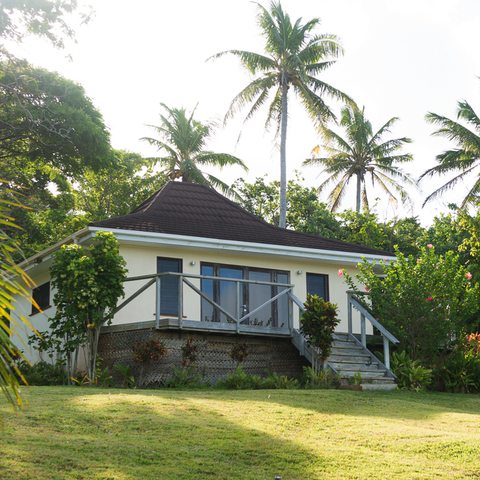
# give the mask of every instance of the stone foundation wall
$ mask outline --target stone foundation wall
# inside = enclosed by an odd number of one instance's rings
[[[242,337],[224,336],[216,334],[189,334],[195,337],[195,342],[198,346],[195,374],[200,374],[203,381],[208,381],[212,384],[232,372],[232,360],[228,356],[233,344],[246,342],[248,346],[248,357],[242,364],[242,370],[249,374],[264,376],[266,369],[291,378],[299,378],[303,371],[302,367],[309,365],[305,358],[300,356],[298,351],[289,339],[281,339],[262,337]],[[166,356],[145,366],[143,376],[143,386],[160,385],[173,376],[173,367],[182,368],[181,348],[185,345],[188,333],[167,331],[159,331],[152,329],[106,333],[100,336],[98,351],[98,355],[103,359],[102,368],[109,367],[109,372],[113,377],[116,385],[122,385],[123,377],[115,367],[116,363],[124,366],[131,365],[134,378],[138,380],[142,365],[134,360],[132,347],[139,341],[143,342],[152,339],[164,342],[167,352]]]

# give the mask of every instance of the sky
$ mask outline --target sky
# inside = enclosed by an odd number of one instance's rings
[[[77,43],[67,43],[65,50],[58,51],[41,39],[30,37],[19,45],[6,45],[11,52],[37,66],[56,71],[83,86],[109,127],[112,147],[139,153],[147,157],[158,155],[156,150],[139,139],[156,135],[147,125],[159,125],[160,103],[176,108],[196,109],[195,118],[200,121],[217,120],[220,126],[207,147],[217,152],[231,153],[241,158],[249,168],[248,174],[237,168],[210,171],[230,184],[240,177],[250,182],[267,174],[267,181],[279,180],[279,151],[272,132],[264,131],[265,112],[258,112],[256,119],[243,123],[247,111],[242,111],[223,128],[223,119],[231,100],[253,79],[232,56],[206,62],[214,54],[231,49],[237,49],[264,53],[264,41],[257,23],[258,5],[247,0],[136,0],[91,0],[95,15],[90,24],[81,26],[77,17],[72,17]],[[360,107],[365,106],[365,114],[376,131],[392,117],[400,118],[392,130],[392,137],[409,137],[414,141],[403,150],[414,155],[414,162],[402,167],[416,179],[427,169],[435,165],[435,156],[454,145],[444,139],[430,136],[435,129],[423,119],[428,111],[456,119],[457,102],[466,99],[479,112],[480,105],[480,55],[480,1],[470,0],[282,0],[282,8],[295,20],[301,16],[305,22],[317,16],[322,22],[317,32],[338,35],[345,53],[320,78],[352,97]],[[299,102],[293,94],[289,98],[289,127],[287,137],[287,176],[293,178],[298,170],[305,186],[318,186],[325,178],[318,167],[301,167],[319,141],[319,136]],[[415,215],[427,226],[439,212],[447,212],[449,203],[460,201],[469,184],[461,185],[448,195],[421,208],[424,198],[449,178],[444,177],[422,182],[420,192],[411,191],[413,202],[408,208],[396,208],[382,197],[375,207],[381,220],[396,216]],[[353,183],[344,207],[354,207],[355,188]],[[338,115],[342,104],[327,100],[334,112]],[[319,195],[323,202],[328,198],[326,192]]]

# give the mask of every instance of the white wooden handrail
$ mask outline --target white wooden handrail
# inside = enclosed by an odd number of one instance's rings
[[[401,343],[391,333],[362,306],[360,300],[355,296],[353,291],[347,291],[348,305],[348,333],[353,336],[352,306],[354,307],[361,313],[361,343],[366,349],[366,328],[365,319],[369,320],[373,326],[379,330],[383,338],[384,356],[384,364],[390,371],[390,365],[389,342],[396,344]]]
[[[241,327],[241,323],[255,313],[285,295],[288,300],[288,328],[291,334],[293,330],[293,303],[296,303],[303,310],[303,305],[292,292],[294,285],[292,284],[252,280],[199,275],[174,272],[163,272],[154,274],[131,277],[124,280],[126,282],[144,280],[148,280],[148,282],[131,295],[114,310],[114,315],[146,290],[152,285],[156,284],[156,303],[155,314],[157,327],[159,326],[160,318],[161,278],[166,277],[178,277],[178,312],[183,312],[183,284],[185,284],[201,297],[209,303],[216,309],[236,324],[236,329],[238,333]],[[236,290],[235,313],[229,312],[209,297],[197,287],[190,282],[190,279],[221,281],[235,282]],[[247,314],[241,313],[240,288],[240,284],[266,285],[283,288],[283,290]],[[178,323],[180,330],[182,327],[182,315],[178,315]]]

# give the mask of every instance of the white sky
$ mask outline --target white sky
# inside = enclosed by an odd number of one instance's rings
[[[192,109],[198,103],[196,116],[197,120],[218,119],[222,121],[232,98],[252,80],[235,59],[227,57],[211,62],[204,62],[210,55],[229,49],[239,49],[263,53],[264,44],[256,22],[257,6],[248,0],[136,0],[94,0],[92,5],[97,14],[90,24],[76,28],[78,43],[59,51],[37,38],[28,39],[20,45],[7,45],[11,51],[38,66],[57,71],[62,75],[81,84],[102,114],[110,132],[113,147],[152,156],[156,156],[156,151],[138,139],[155,134],[145,125],[159,123],[160,101],[171,107]],[[351,96],[365,111],[375,131],[393,116],[400,117],[391,136],[412,138],[414,142],[404,150],[414,155],[414,163],[404,166],[404,170],[416,177],[433,165],[435,155],[454,146],[443,139],[430,137],[435,128],[423,120],[428,111],[455,118],[457,102],[466,98],[478,112],[480,108],[480,59],[480,2],[476,0],[282,0],[282,6],[292,19],[320,17],[322,23],[318,32],[334,34],[340,37],[346,54],[320,78]],[[244,118],[243,112],[224,129],[219,129],[208,147],[215,151],[232,153],[243,159],[250,169],[248,175],[237,169],[226,169],[217,175],[229,183],[242,176],[249,181],[268,173],[268,181],[279,178],[279,153],[274,144],[272,135],[264,132],[265,113],[259,112],[257,120],[245,124],[240,142],[236,143]],[[292,95],[290,99],[289,128],[287,138],[287,166],[289,179],[294,177],[294,170],[302,170],[306,185],[315,187],[320,181],[314,168],[302,169],[301,164],[318,142],[318,137],[301,106]],[[419,215],[426,225],[451,202],[460,202],[463,187],[420,210],[422,199],[436,187],[446,182],[444,178],[422,184],[423,192],[416,195],[413,209],[397,213]],[[379,202],[377,209],[381,219],[396,212],[384,202]],[[346,206],[353,207],[354,183]],[[341,106],[327,100],[338,115]],[[73,63],[65,59],[66,53],[72,53]],[[326,202],[326,193],[319,198]]]

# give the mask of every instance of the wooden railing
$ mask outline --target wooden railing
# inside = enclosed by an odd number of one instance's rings
[[[289,284],[261,281],[229,278],[170,272],[161,273],[127,278],[124,282],[147,280],[147,283],[140,288],[117,307],[114,312],[115,314],[131,302],[150,287],[155,284],[156,293],[155,296],[155,316],[157,329],[160,323],[161,278],[166,277],[178,277],[178,312],[183,312],[183,297],[184,285],[186,285],[230,320],[236,324],[236,332],[240,331],[242,323],[261,309],[284,296],[288,298],[288,317],[287,325],[288,331],[291,336],[293,329],[293,302],[303,309],[303,305],[293,294],[293,284]],[[189,280],[209,280],[235,283],[235,303],[234,312],[228,311],[209,297]],[[243,303],[241,300],[241,284],[254,285],[266,285],[284,289],[261,305],[252,310],[247,313],[243,312]],[[182,315],[178,315],[178,327],[182,329]]]
[[[353,291],[347,291],[348,301],[348,332],[353,338],[353,331],[352,310],[354,306],[360,313],[361,317],[361,344],[366,348],[366,318],[373,326],[378,329],[383,338],[384,356],[384,364],[390,371],[389,341],[396,345],[400,342],[361,305],[361,301],[355,295]]]

